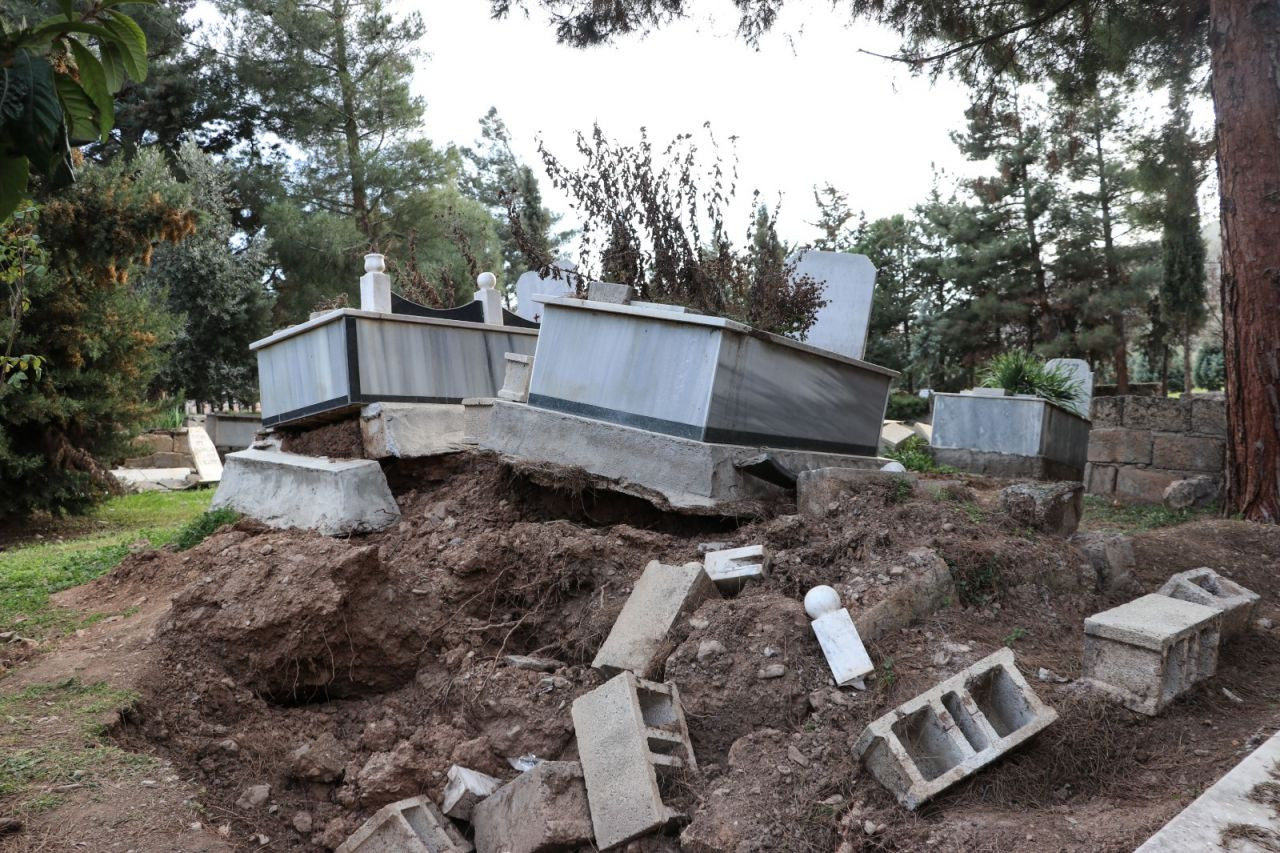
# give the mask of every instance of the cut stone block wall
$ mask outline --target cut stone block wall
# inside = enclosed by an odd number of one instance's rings
[[[1217,395],[1192,395],[1181,399],[1143,396],[1095,397],[1091,409],[1092,430],[1090,434],[1085,479],[1087,493],[1134,501],[1161,502],[1166,489],[1174,482],[1200,477],[1209,477],[1220,487],[1224,477],[1226,426],[1225,399]]]

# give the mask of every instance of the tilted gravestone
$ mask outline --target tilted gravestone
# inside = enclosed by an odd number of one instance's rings
[[[818,311],[816,320],[803,339],[807,344],[856,359],[864,358],[877,269],[865,255],[813,250],[807,250],[792,255],[787,260],[795,264],[793,276],[798,277],[806,275],[825,285],[821,296],[827,303]]]
[[[1081,417],[1089,418],[1093,393],[1093,373],[1087,362],[1081,359],[1067,358],[1055,358],[1047,361],[1046,366],[1050,369],[1065,367],[1070,373],[1073,379],[1081,384],[1075,398],[1074,408]]]
[[[576,270],[576,265],[562,259],[552,264],[562,271],[558,279],[554,275],[542,278],[536,270],[527,271],[518,278],[516,284],[517,314],[526,320],[540,322],[543,309],[541,304],[534,301],[534,296],[540,295],[549,296],[573,296],[575,292],[574,284],[565,272],[571,273]]]

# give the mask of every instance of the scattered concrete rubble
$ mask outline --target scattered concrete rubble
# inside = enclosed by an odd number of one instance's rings
[[[502,785],[501,780],[487,774],[454,764],[448,770],[446,776],[447,780],[442,799],[441,810],[450,817],[470,821],[475,805],[490,795]]]
[[[1097,591],[1122,590],[1134,585],[1133,573],[1136,567],[1136,559],[1131,538],[1123,534],[1103,531],[1089,531],[1073,534],[1069,541],[1077,547],[1088,560],[1095,576],[1094,584]]]
[[[590,844],[593,834],[592,820],[581,766],[575,761],[544,761],[512,780],[476,805],[472,817],[477,853],[538,853],[542,851],[567,850]]]
[[[942,682],[868,725],[859,739],[855,749],[870,773],[894,794],[900,804],[912,810],[950,786],[980,770],[1057,720],[1057,712],[1042,703],[1018,670],[1012,651],[1004,648]]]
[[[273,527],[310,529],[325,535],[336,536],[381,530],[399,521],[400,513],[380,466],[374,460],[352,460],[336,461],[275,451],[249,449],[228,455],[223,477],[212,503],[213,508],[228,507]]]
[[[1211,568],[1203,567],[1173,575],[1160,589],[1159,594],[1217,609],[1223,613],[1222,632],[1224,637],[1237,635],[1248,630],[1260,599],[1259,595],[1221,576]]]
[[[418,796],[387,805],[374,814],[371,818],[336,849],[335,853],[466,853],[474,848],[426,796]]]
[[[1078,482],[1057,482],[1053,483],[1021,483],[1003,489],[1000,494],[1001,507],[1016,523],[1049,533],[1068,537],[1077,530],[1083,511],[1083,485]]]
[[[630,672],[624,672],[598,688],[575,699],[571,710],[582,768],[585,779],[596,845],[604,851],[680,820],[683,816],[663,803],[658,777],[670,771],[685,769],[698,771],[676,685],[639,680]]]
[[[731,595],[740,591],[747,581],[767,577],[769,561],[769,556],[763,544],[738,548],[709,551],[704,557],[704,571],[715,584],[721,594]]]
[[[533,369],[534,357],[512,353],[505,353],[505,359],[506,367],[503,386],[498,392],[497,398],[511,402],[524,403],[528,401],[530,383]]]
[[[1274,850],[1280,842],[1280,817],[1274,805],[1274,794],[1280,762],[1280,733],[1268,739],[1137,849],[1136,853],[1180,853],[1184,851],[1237,849],[1233,842],[1241,843],[1240,849],[1261,851]]]
[[[691,612],[708,597],[718,597],[718,590],[699,563],[688,563],[682,566],[668,566],[655,560],[649,563],[635,585],[622,610],[592,663],[594,667],[611,676],[626,669],[643,677],[655,673],[661,666],[670,650],[667,640],[668,633],[681,615]]]
[[[1093,615],[1085,620],[1083,681],[1092,687],[1116,698],[1132,710],[1150,716],[1156,715],[1178,696],[1200,681],[1212,676],[1216,670],[1222,613],[1214,608],[1157,594],[1148,594],[1121,606]]]
[[[842,606],[838,593],[830,586],[820,585],[809,590],[804,599],[805,610],[812,620],[812,627],[825,656],[837,686],[852,686],[860,690],[865,688],[864,677],[873,671],[874,667],[868,655],[848,610]]]

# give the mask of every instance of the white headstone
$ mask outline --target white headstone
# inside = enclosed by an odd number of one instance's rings
[[[385,258],[382,254],[371,253],[365,255],[365,273],[360,280],[360,310],[382,313],[391,313],[391,278],[385,271]]]
[[[200,426],[190,426],[188,430],[188,441],[198,476],[201,483],[214,483],[221,481],[223,470],[223,465],[215,447],[206,430]]]
[[[527,320],[538,322],[541,318],[543,307],[532,298],[536,295],[557,296],[572,296],[576,290],[569,277],[562,274],[558,280],[553,277],[541,278],[536,271],[531,270],[521,275],[516,281],[517,314]],[[566,271],[571,272],[576,271],[576,265],[564,260],[559,260],[552,265]]]
[[[1093,388],[1093,374],[1087,362],[1081,359],[1067,358],[1055,358],[1048,361],[1046,366],[1051,369],[1060,366],[1066,367],[1072,375],[1072,378],[1080,383],[1080,389],[1075,399],[1075,408],[1082,417],[1089,418]]]
[[[814,325],[807,332],[804,341],[814,346],[857,359],[864,357],[877,270],[866,256],[846,253],[808,250],[791,255],[787,260],[795,263],[794,276],[807,275],[825,285],[821,297],[827,302],[819,311]]]
[[[810,590],[806,595],[804,601],[805,610],[812,620],[812,627],[823,651],[837,686],[852,686],[858,689],[865,689],[864,677],[873,671],[874,667],[847,609],[841,607],[838,593],[832,587],[821,585]]]

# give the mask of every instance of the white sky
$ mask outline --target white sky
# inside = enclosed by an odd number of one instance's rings
[[[847,27],[848,16],[821,0],[789,2],[758,52],[743,44],[733,31],[737,18],[729,0],[701,0],[698,15],[642,39],[630,37],[615,45],[583,50],[560,46],[535,0],[528,18],[518,13],[501,22],[490,19],[488,0],[401,0],[397,8],[419,10],[428,30],[422,46],[429,56],[415,75],[414,91],[427,99],[426,133],[436,143],[471,144],[478,134],[478,120],[494,105],[512,132],[516,153],[542,174],[535,141],[540,135],[552,152],[574,163],[573,134],[598,122],[611,138],[634,141],[643,125],[657,148],[681,132],[698,131],[708,119],[719,140],[738,135],[740,216],[730,223],[731,233],[746,232],[746,204],[754,188],[770,203],[782,193],[780,232],[784,240],[799,241],[815,238],[812,186],[830,182],[848,194],[851,207],[873,218],[905,211],[929,193],[935,165],[955,174],[970,171],[947,134],[963,125],[966,90],[954,81],[913,77],[904,66],[857,52],[861,48],[889,54],[899,45],[894,34],[859,22]],[[566,200],[553,194],[542,178],[550,207],[567,213]]]

